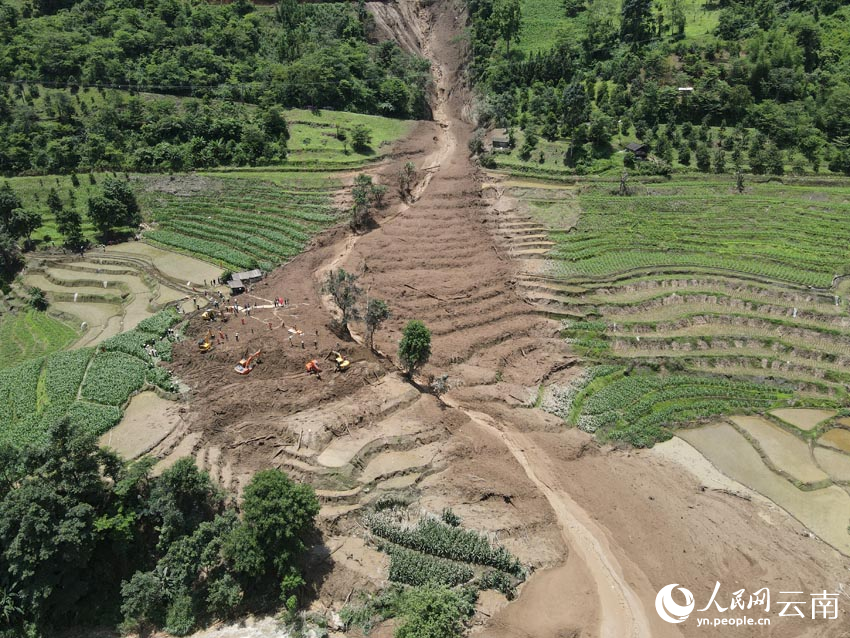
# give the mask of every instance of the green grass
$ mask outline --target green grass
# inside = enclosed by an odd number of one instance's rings
[[[64,205],[69,208],[75,207],[80,213],[82,218],[82,229],[84,236],[92,240],[95,240],[95,230],[85,213],[87,200],[90,196],[99,192],[99,182],[104,178],[102,174],[95,175],[98,185],[91,185],[88,174],[78,175],[80,186],[74,188],[69,175],[62,175],[15,177],[6,179],[21,198],[24,208],[37,211],[42,215],[43,224],[31,237],[40,243],[48,244],[52,241],[56,246],[61,246],[63,239],[56,227],[55,219],[49,212],[47,205],[47,197],[51,187],[55,188]]]
[[[561,39],[577,41],[585,37],[587,17],[593,13],[613,18],[618,26],[622,3],[621,0],[589,0],[588,5],[589,9],[572,18],[567,16],[561,0],[521,0],[522,26],[517,49],[527,54],[548,51]],[[717,25],[719,11],[715,9],[708,10],[704,8],[704,0],[684,0],[683,5],[686,18],[685,40],[702,40],[711,34]],[[655,4],[662,7],[665,15],[665,24],[670,25],[669,0],[662,0]]]
[[[12,367],[29,359],[63,349],[75,341],[79,335],[77,331],[66,323],[46,313],[33,310],[26,310],[13,315],[4,315],[0,321],[0,369]]]
[[[518,50],[528,54],[550,50],[555,44],[560,33],[572,31],[578,27],[577,20],[572,20],[566,16],[563,5],[562,0],[521,0],[522,24],[519,41],[516,46]]]
[[[286,111],[286,118],[290,125],[289,156],[289,165],[314,165],[318,167],[337,164],[361,165],[365,162],[385,154],[388,146],[409,133],[414,125],[412,121],[400,120],[368,115],[326,110],[314,112],[306,110],[293,109]],[[369,151],[363,152],[352,150],[350,142],[350,129],[359,123],[368,127],[373,136]],[[347,143],[337,138],[338,129],[345,132],[348,139]]]

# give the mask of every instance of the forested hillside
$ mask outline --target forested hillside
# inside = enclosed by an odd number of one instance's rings
[[[246,0],[220,6],[201,2],[110,0],[57,1],[39,0],[31,4],[0,0],[0,167],[4,173],[51,173],[85,169],[182,170],[205,166],[273,163],[286,158],[286,128],[279,107],[317,107],[401,117],[422,117],[426,112],[425,92],[428,64],[404,53],[393,42],[375,46],[368,41],[372,18],[362,7],[352,3],[301,4],[291,0],[272,7],[255,7]],[[80,86],[99,88],[81,95]]]
[[[705,172],[727,172],[740,169],[766,173],[831,170],[850,174],[850,5],[836,0],[759,0],[754,2],[679,0],[469,0],[472,15],[473,75],[486,98],[480,112],[486,122],[523,129],[527,158],[537,145],[537,138],[571,140],[562,162],[569,167],[587,167],[596,159],[610,155],[610,142],[625,135],[648,143],[662,164],[686,167],[693,165]]]

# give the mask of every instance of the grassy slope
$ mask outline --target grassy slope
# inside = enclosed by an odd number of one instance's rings
[[[557,41],[559,34],[569,37],[580,37],[585,31],[586,11],[572,19],[566,15],[561,0],[521,0],[522,28],[517,49],[526,53],[542,52],[550,49]],[[718,10],[705,10],[703,0],[684,0],[684,8],[687,22],[685,35],[686,39],[699,40],[711,33],[718,23]],[[621,0],[590,0],[591,10],[606,15],[620,16]],[[664,7],[665,15],[669,15],[669,0],[662,0],[658,4]]]

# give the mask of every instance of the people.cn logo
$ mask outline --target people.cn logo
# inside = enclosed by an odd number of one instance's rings
[[[678,584],[672,584],[664,587],[657,593],[655,604],[657,612],[662,619],[669,623],[680,623],[685,621],[693,610],[695,606],[694,598],[692,594],[688,589],[678,586]],[[685,596],[685,605],[680,605],[675,602],[672,595],[673,589],[678,587],[679,591]]]

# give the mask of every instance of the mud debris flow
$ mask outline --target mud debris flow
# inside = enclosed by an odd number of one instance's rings
[[[253,470],[278,466],[315,486],[322,501],[323,566],[333,567],[314,584],[320,605],[338,608],[355,591],[374,591],[382,557],[362,543],[361,509],[385,492],[412,496],[429,511],[451,506],[469,526],[491,532],[534,571],[515,602],[494,602],[477,634],[494,638],[561,637],[647,638],[700,635],[700,629],[667,625],[653,611],[655,592],[669,583],[687,583],[699,600],[707,599],[716,581],[747,587],[796,585],[814,590],[840,582],[844,561],[824,543],[802,536],[796,520],[763,499],[746,500],[703,488],[704,477],[673,455],[603,449],[585,433],[564,430],[557,418],[526,406],[544,380],[570,381],[574,356],[557,335],[557,323],[547,319],[518,291],[518,264],[546,246],[539,229],[517,217],[499,197],[499,184],[475,167],[468,157],[470,98],[464,79],[464,7],[449,0],[438,0],[423,7],[414,2],[368,3],[381,34],[432,60],[432,122],[422,122],[392,152],[398,160],[377,166],[370,174],[391,189],[375,230],[353,237],[342,227],[319,236],[311,249],[255,286],[245,302],[285,296],[293,302],[286,309],[260,310],[238,344],[231,339],[207,354],[198,353],[191,338],[175,349],[175,373],[191,387],[192,404],[184,424],[160,445],[160,453],[191,452],[227,486],[238,490]],[[352,340],[343,342],[328,328],[334,311],[320,292],[323,274],[338,266],[357,274],[367,295],[387,300],[394,317],[375,339],[389,361]],[[392,363],[403,324],[410,319],[420,319],[433,331],[433,357],[422,376],[448,374],[452,388],[442,400],[422,394],[399,376]],[[339,348],[353,364],[345,374],[327,373],[319,380],[302,372],[305,358],[320,357]],[[751,636],[839,636],[839,627],[818,628],[794,620]],[[417,164],[417,182],[408,201],[402,201],[395,189],[399,169],[408,160]],[[286,329],[257,330],[269,315],[310,335],[304,349],[290,346]],[[238,378],[229,371],[244,351],[263,350],[262,362],[248,377]],[[200,322],[190,325],[190,338],[206,332]]]

